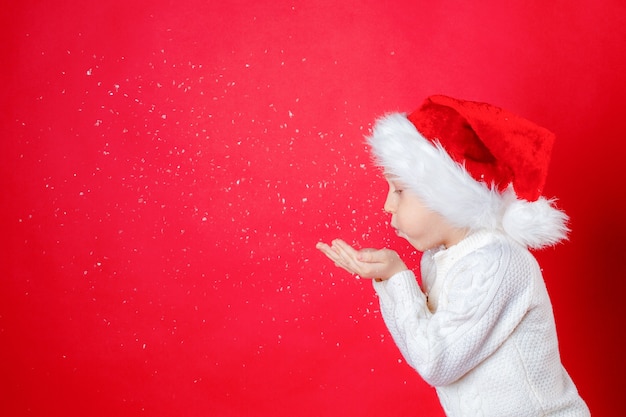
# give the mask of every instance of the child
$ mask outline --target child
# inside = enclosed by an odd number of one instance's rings
[[[390,188],[384,208],[391,216],[391,227],[423,254],[421,262],[422,288],[395,251],[367,249],[357,250],[340,240],[333,241],[331,246],[319,242],[317,247],[339,267],[365,278],[371,278],[379,298],[384,321],[407,362],[430,384],[434,385],[447,416],[589,416],[589,411],[560,361],[556,331],[550,302],[539,266],[529,250],[553,245],[567,237],[567,216],[541,195],[554,138],[550,132],[524,119],[488,104],[459,100],[444,96],[431,96],[412,115],[390,114],[377,121],[368,140],[375,160],[383,169]]]

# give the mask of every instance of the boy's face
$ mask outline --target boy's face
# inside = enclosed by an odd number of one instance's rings
[[[443,245],[449,247],[459,242],[466,234],[466,230],[453,227],[444,217],[426,207],[415,193],[404,186],[395,176],[385,176],[390,187],[384,206],[384,210],[392,215],[391,220],[391,225],[399,236],[404,238],[416,249],[423,252]]]

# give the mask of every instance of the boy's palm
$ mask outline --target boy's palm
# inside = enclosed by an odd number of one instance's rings
[[[369,248],[358,250],[355,249],[342,240],[337,239],[332,242],[331,246],[324,243],[318,243],[316,247],[321,251],[338,266],[353,274],[357,274],[359,277],[381,280],[385,280],[397,273],[407,269],[406,266],[395,251],[386,248],[380,249]]]

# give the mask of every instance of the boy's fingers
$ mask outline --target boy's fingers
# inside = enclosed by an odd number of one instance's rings
[[[340,256],[350,272],[365,277],[371,277],[379,267],[371,264],[378,263],[385,259],[379,255],[379,250],[369,248],[358,251],[346,243],[340,240],[333,241],[333,248],[336,248]]]
[[[387,263],[391,260],[389,251],[384,249],[379,250],[363,251],[359,252],[359,260],[366,263]]]
[[[324,253],[337,266],[352,274],[357,274],[361,276],[368,277],[373,274],[372,267],[367,265],[369,263],[376,263],[380,257],[371,254],[380,251],[373,249],[365,249],[358,251],[348,244],[340,239],[337,239],[332,241],[332,246],[321,242],[316,244],[316,248]],[[364,259],[362,255],[366,255]]]
[[[318,242],[316,245],[316,248],[321,251],[325,253],[331,249],[330,246],[322,242]]]
[[[356,274],[361,277],[368,278],[387,279],[397,272],[407,268],[401,260],[396,252],[385,248],[381,249],[368,248],[357,250],[342,240],[337,239],[332,241],[331,245],[320,242],[315,246],[321,251],[337,266],[352,274]]]
[[[341,255],[337,249],[326,244],[320,242],[315,247],[325,254],[330,260],[334,262],[335,265],[342,268],[350,273],[355,273],[348,259]]]
[[[321,251],[331,260],[335,262],[335,263],[340,262],[341,262],[341,257],[337,253],[332,250],[326,250],[322,249]]]
[[[319,250],[332,260],[334,260],[338,259],[338,254],[331,247],[326,244],[320,242],[315,247]]]
[[[363,250],[359,252],[358,256],[358,260],[362,262],[369,263],[376,263],[381,261],[381,257],[379,255],[379,251],[373,250]]]
[[[340,249],[341,250],[351,255],[355,255],[357,252],[355,249],[344,241],[340,239],[337,239],[332,242],[334,248]]]
[[[358,252],[348,244],[340,240],[335,240],[332,247],[346,260],[356,260],[358,256]]]

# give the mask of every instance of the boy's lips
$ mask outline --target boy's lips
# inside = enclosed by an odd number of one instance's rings
[[[406,237],[402,231],[397,227],[393,224],[390,224],[390,225],[394,231],[397,236],[404,238],[406,238]]]

